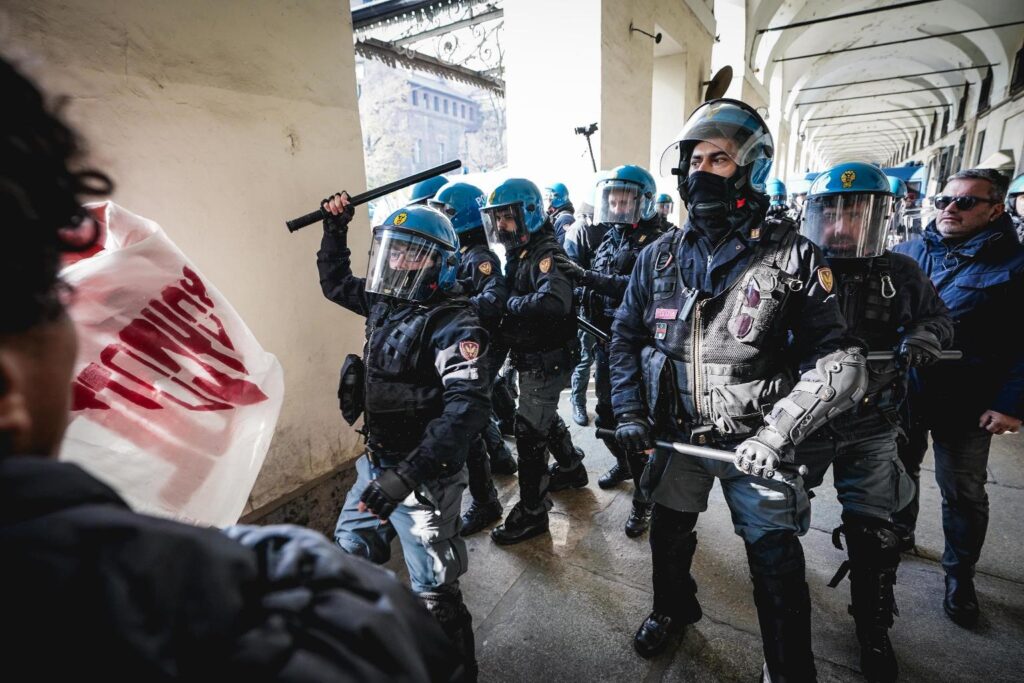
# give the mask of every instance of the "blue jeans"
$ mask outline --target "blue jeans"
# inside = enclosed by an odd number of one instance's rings
[[[992,434],[980,428],[956,429],[929,428],[921,423],[913,423],[908,431],[909,442],[900,449],[900,457],[908,473],[917,484],[920,477],[920,469],[928,444],[928,433],[931,432],[935,467],[935,476],[942,495],[942,513],[945,547],[942,558],[942,565],[947,573],[958,576],[971,577],[979,559],[987,530],[989,515],[989,504],[985,486],[987,479],[987,464]],[[916,492],[912,502],[893,518],[901,535],[909,535],[914,532],[919,509],[919,498]]]
[[[586,394],[590,378],[590,368],[595,359],[594,354],[595,339],[587,332],[579,329],[578,336],[580,343],[580,362],[572,369],[571,384],[571,400],[573,405],[586,407]]]
[[[455,584],[468,567],[468,557],[464,540],[460,536],[462,494],[468,478],[465,468],[450,476],[426,482],[400,504],[385,523],[368,512],[359,512],[358,507],[360,496],[368,484],[381,473],[364,454],[356,462],[357,479],[347,496],[335,529],[334,539],[344,551],[380,564],[390,558],[390,543],[396,534],[401,544],[413,591],[417,593],[432,592],[443,586]]]
[[[810,490],[820,485],[830,465],[833,469],[834,484],[844,511],[881,519],[888,522],[897,511],[904,508],[913,499],[915,487],[899,459],[897,445],[898,431],[876,411],[863,416],[843,415],[822,427],[796,449],[796,463],[808,466],[808,473],[804,478],[805,488]]]

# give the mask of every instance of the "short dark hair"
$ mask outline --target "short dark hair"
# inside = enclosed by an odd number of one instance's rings
[[[984,180],[990,183],[989,195],[988,199],[995,203],[1001,204],[1005,199],[1009,184],[1009,178],[994,169],[980,168],[964,169],[947,178],[947,184],[955,180]]]
[[[113,187],[111,179],[100,171],[74,166],[84,151],[77,135],[58,117],[59,103],[52,112],[39,89],[0,55],[0,91],[3,95],[4,122],[0,128],[0,261],[0,288],[5,302],[0,317],[0,334],[18,333],[57,317],[63,309],[60,293],[63,287],[58,275],[61,253],[91,248],[99,236],[95,227],[89,227],[90,234],[82,235],[84,225],[90,225],[80,198],[110,194]]]

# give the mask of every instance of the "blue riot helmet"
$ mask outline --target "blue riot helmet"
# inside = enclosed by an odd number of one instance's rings
[[[413,185],[409,202],[409,205],[425,205],[430,198],[434,197],[438,190],[448,182],[444,176],[435,176]]]
[[[858,162],[847,162],[834,167],[819,175],[812,183],[808,192],[801,232],[820,247],[828,258],[863,258],[879,255],[883,252],[892,195],[888,179],[884,173],[874,165]]]
[[[662,155],[660,167],[662,176],[677,175],[680,195],[684,203],[688,203],[687,179],[691,171],[691,158],[694,148],[701,142],[709,143],[729,157],[740,169],[728,179],[733,201],[753,193],[763,193],[774,153],[774,143],[770,132],[760,115],[746,103],[730,99],[716,99],[704,103],[691,114],[683,128]]]
[[[907,194],[907,185],[902,179],[895,176],[886,176],[889,183],[890,193],[893,195],[894,199],[904,199]]]
[[[615,168],[597,182],[595,201],[595,223],[611,225],[625,225],[634,226],[642,220],[649,220],[656,215],[655,197],[657,191],[653,176],[643,168],[635,165],[624,165]]]
[[[1019,219],[1024,216],[1024,199],[1020,199],[1024,196],[1024,174],[1020,174],[1010,182],[1006,198],[1006,211],[1014,218]]]
[[[481,211],[484,226],[488,241],[493,245],[500,245],[507,249],[519,247],[530,241],[530,235],[540,230],[547,220],[544,210],[541,192],[535,184],[527,179],[512,178],[505,181],[492,191]]]
[[[366,279],[366,291],[408,301],[425,302],[438,290],[448,290],[455,284],[459,261],[459,240],[448,218],[437,210],[414,204],[395,211],[380,225],[374,228]]]
[[[771,206],[776,207],[783,206],[787,206],[787,192],[786,185],[779,178],[769,178],[766,184],[766,193],[769,197]]]
[[[427,202],[428,206],[441,212],[447,216],[457,234],[461,235],[471,230],[482,229],[483,225],[480,209],[486,197],[481,189],[468,183],[460,182],[448,182],[438,190],[437,194]]]
[[[666,217],[674,210],[674,202],[671,196],[665,193],[661,193],[657,197],[655,202],[656,206],[656,210],[659,215]]]
[[[557,182],[544,188],[543,197],[547,211],[557,210],[569,204],[569,194],[568,189],[563,183]]]

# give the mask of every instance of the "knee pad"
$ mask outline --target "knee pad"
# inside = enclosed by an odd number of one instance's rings
[[[852,562],[874,565],[891,564],[893,559],[898,563],[898,550],[900,539],[892,522],[882,519],[854,513],[844,512],[842,516],[843,525],[833,530],[833,545],[839,549],[843,549],[839,538],[841,534],[846,537],[848,553]]]
[[[805,565],[803,550],[795,532],[778,530],[767,533],[753,543],[745,544],[751,574],[755,577],[777,577],[798,573],[803,576]]]
[[[514,434],[517,441],[521,439],[545,439],[546,435],[537,429],[517,414],[514,423]]]

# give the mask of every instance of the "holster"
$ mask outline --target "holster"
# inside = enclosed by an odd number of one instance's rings
[[[344,419],[351,427],[362,415],[365,405],[364,389],[365,385],[365,366],[361,357],[355,354],[348,354],[341,368],[338,392],[339,405]]]

